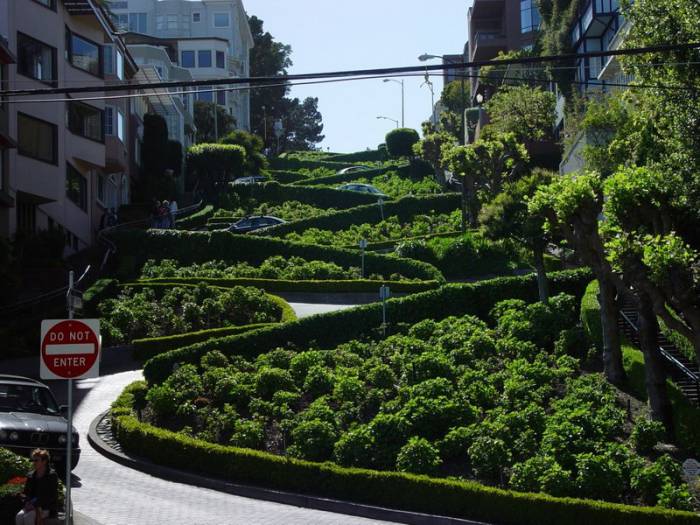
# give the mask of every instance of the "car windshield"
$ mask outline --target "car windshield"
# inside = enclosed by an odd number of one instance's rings
[[[40,413],[52,415],[58,415],[60,411],[51,393],[47,388],[29,385],[7,384],[0,384],[0,412],[23,412]]]

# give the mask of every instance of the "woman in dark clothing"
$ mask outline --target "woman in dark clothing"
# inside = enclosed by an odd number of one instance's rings
[[[28,476],[23,492],[25,499],[24,508],[16,515],[16,525],[42,525],[45,518],[56,515],[58,498],[58,477],[55,471],[50,468],[50,459],[48,451],[41,449],[37,449],[32,452],[32,461],[34,465],[34,469]]]

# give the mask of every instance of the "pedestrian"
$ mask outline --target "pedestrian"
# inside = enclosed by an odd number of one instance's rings
[[[172,200],[169,205],[170,209],[171,219],[171,223],[170,227],[175,229],[176,216],[177,218],[178,205],[176,201]]]
[[[24,506],[16,516],[16,525],[42,525],[45,519],[57,516],[58,496],[58,477],[56,473],[50,466],[50,456],[48,451],[44,449],[35,449],[31,455],[34,468],[28,475],[23,492]]]
[[[151,228],[155,228],[159,227],[159,221],[161,204],[159,200],[155,200],[151,212]]]
[[[107,227],[112,227],[116,226],[118,221],[116,212],[114,208],[110,208],[106,221]]]
[[[165,200],[162,203],[160,216],[161,218],[161,223],[160,228],[170,228],[171,226],[172,219],[170,210],[169,201]]]

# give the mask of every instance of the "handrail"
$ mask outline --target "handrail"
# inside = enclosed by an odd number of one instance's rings
[[[700,386],[700,377],[690,370],[667,351],[663,347],[659,345],[658,349],[663,356],[699,386]],[[639,329],[636,325],[627,315],[624,311],[620,311],[620,314],[622,317],[630,326],[635,332],[639,332]]]

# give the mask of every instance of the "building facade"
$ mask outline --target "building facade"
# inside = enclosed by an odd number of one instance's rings
[[[66,254],[81,250],[93,243],[106,210],[128,201],[130,184],[130,155],[125,120],[130,111],[130,101],[126,99],[107,102],[99,98],[104,92],[90,93],[91,100],[78,100],[81,96],[47,95],[53,101],[41,103],[29,98],[4,100],[0,120],[0,139],[2,155],[2,187],[0,194],[0,235],[9,238],[32,235],[41,230],[58,229],[66,235]],[[6,43],[0,55],[4,87],[9,89],[75,86],[103,86],[109,83],[125,82],[136,72],[136,67],[104,11],[83,0],[0,0],[0,34]]]
[[[201,0],[197,1],[177,0],[111,0],[110,5],[118,25],[124,31],[148,35],[175,43],[174,63],[189,71],[194,79],[218,79],[249,76],[249,54],[253,41],[242,0]],[[231,86],[230,90],[219,89],[215,91],[202,86],[194,99],[221,105],[236,120],[237,128],[250,130],[250,99],[248,89],[239,89],[246,86]]]

